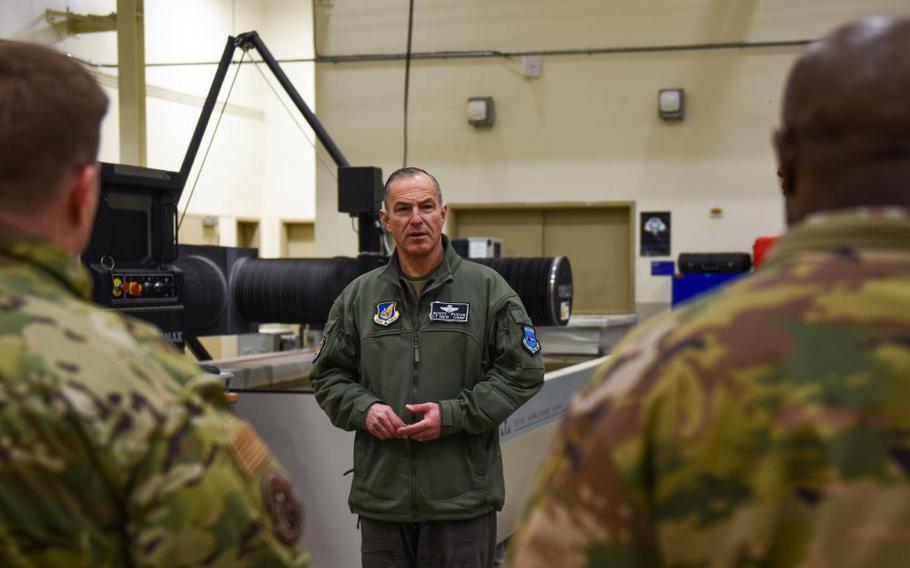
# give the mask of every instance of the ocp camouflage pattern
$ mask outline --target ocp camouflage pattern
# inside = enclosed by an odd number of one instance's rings
[[[511,548],[511,565],[518,568],[601,566],[666,566],[680,568],[731,566],[881,567],[910,565],[910,226],[906,212],[866,210],[817,216],[780,239],[765,268],[636,331],[595,375],[572,407],[539,478],[535,496]]]
[[[274,508],[274,491],[265,480],[286,475],[248,425],[230,413],[217,380],[199,373],[195,363],[172,350],[153,327],[87,303],[91,283],[80,262],[54,246],[14,234],[0,231],[0,567],[197,566],[305,566],[308,562],[294,541],[300,532],[294,510]]]

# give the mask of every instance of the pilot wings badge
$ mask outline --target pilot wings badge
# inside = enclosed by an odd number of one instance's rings
[[[396,301],[379,302],[376,307],[376,313],[373,317],[373,321],[377,324],[383,326],[388,326],[395,322],[400,316]]]

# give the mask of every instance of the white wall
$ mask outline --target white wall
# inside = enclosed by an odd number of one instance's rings
[[[540,79],[521,77],[518,58],[419,60],[412,62],[409,161],[437,174],[449,204],[635,201],[638,211],[669,210],[673,215],[672,255],[687,251],[750,251],[754,237],[781,233],[784,224],[769,136],[777,122],[782,83],[799,47],[660,52],[633,54],[545,56]],[[647,0],[550,2],[546,0],[440,0],[415,6],[413,51],[478,50],[520,51],[812,39],[848,19],[871,13],[910,13],[907,1],[728,0]],[[402,164],[403,61],[318,64],[316,74],[321,117],[353,165],[380,165],[386,174]],[[336,0],[331,7],[317,7],[317,51],[322,55],[401,53],[405,49],[407,3],[388,0],[361,2]],[[348,224],[325,222],[336,209],[334,181],[320,170],[317,174],[317,245],[321,254],[351,254],[357,244]],[[636,303],[669,303],[670,279],[650,276],[650,258],[637,259]],[[656,117],[657,90],[668,87],[686,88],[687,116],[681,124],[664,123]],[[469,96],[494,96],[498,123],[489,131],[479,131],[466,124],[466,101]],[[725,210],[722,219],[709,218],[712,206]]]
[[[147,110],[147,166],[178,171],[228,36],[256,29],[276,58],[312,58],[312,17],[310,3],[291,0],[146,0],[145,7]],[[253,65],[242,65],[227,108],[189,206],[188,213],[220,216],[223,244],[236,242],[236,218],[261,220],[261,256],[279,255],[281,220],[314,220],[315,202],[312,146],[291,122]],[[0,36],[47,43],[98,66],[94,70],[111,98],[111,109],[102,128],[101,161],[119,161],[119,136],[116,82],[117,45],[114,31],[67,37],[44,21],[45,9],[105,15],[116,10],[116,0],[69,0],[18,1],[1,0],[0,5]],[[306,101],[314,106],[313,63],[290,63],[284,68]],[[184,208],[222,106],[217,104],[180,206]],[[219,99],[223,102],[237,69],[236,65],[230,69]],[[234,61],[240,61],[241,50],[236,51]]]

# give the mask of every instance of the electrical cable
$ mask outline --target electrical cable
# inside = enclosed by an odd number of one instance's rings
[[[403,127],[403,156],[402,167],[406,167],[408,163],[408,127],[409,93],[410,73],[412,49],[413,18],[414,4],[414,0],[409,0],[409,7],[408,28],[407,39],[407,45],[405,61],[404,100]]]
[[[260,60],[259,61],[253,60],[254,67],[259,73],[263,80],[273,93],[278,101],[283,107],[295,125],[307,141],[314,149],[315,154],[323,166],[333,178],[337,181],[337,177],[331,165],[327,163],[325,157],[320,153],[319,148],[314,139],[310,137],[306,131],[297,120],[297,116],[286,103],[274,86],[268,79],[261,69],[259,64],[264,62]]]
[[[186,214],[208,156],[211,149],[233,89],[243,61],[246,56],[246,52],[244,52],[237,67],[237,69],[231,83],[215,125],[199,167],[189,195],[177,225],[178,233]]]

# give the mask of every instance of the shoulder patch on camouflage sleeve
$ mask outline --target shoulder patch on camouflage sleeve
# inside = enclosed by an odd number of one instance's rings
[[[285,476],[276,470],[269,470],[262,479],[263,498],[271,517],[274,533],[279,540],[288,545],[296,543],[301,535],[304,523],[304,514],[302,506],[298,500],[291,485]]]
[[[244,424],[243,426],[235,430],[230,436],[228,444],[232,455],[239,465],[244,474],[249,478],[253,477],[264,464],[268,461],[269,453],[267,448],[249,424]]]

